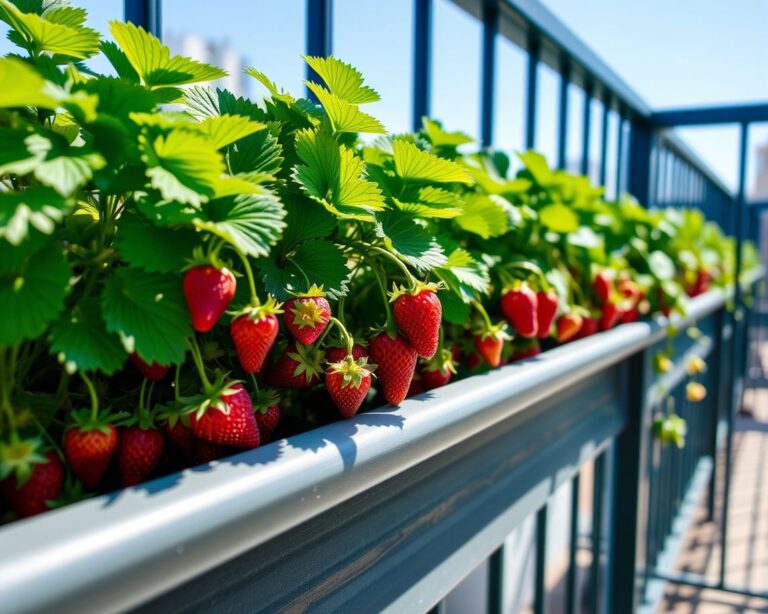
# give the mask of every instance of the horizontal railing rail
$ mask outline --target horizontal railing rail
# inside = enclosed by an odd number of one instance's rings
[[[218,462],[85,502],[4,528],[0,540],[0,602],[13,611],[55,611],[122,610],[137,606],[193,578],[293,530],[342,503],[347,502],[437,456],[451,451],[529,408],[563,394],[559,405],[574,413],[568,391],[664,339],[668,330],[661,323],[639,322],[552,350],[532,360],[458,382],[405,402],[398,408],[383,408]],[[679,329],[722,308],[726,296],[716,290],[694,300],[688,315],[672,322]],[[586,458],[570,459],[574,471]],[[542,412],[542,424],[551,425],[547,412]],[[621,422],[614,424],[613,436],[621,430]],[[441,598],[433,589],[429,598]],[[538,429],[541,437],[549,431]],[[44,584],[44,591],[34,589]]]

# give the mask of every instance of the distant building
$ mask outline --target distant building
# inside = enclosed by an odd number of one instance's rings
[[[249,97],[249,80],[243,71],[247,66],[247,60],[242,56],[225,41],[213,41],[196,34],[184,34],[166,34],[163,40],[170,48],[173,54],[189,57],[198,61],[218,66],[227,71],[228,76],[218,80],[206,83],[208,86],[226,89],[238,96]]]

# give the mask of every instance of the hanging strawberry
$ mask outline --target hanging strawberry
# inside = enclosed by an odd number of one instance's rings
[[[298,294],[286,302],[284,312],[284,321],[288,330],[297,342],[303,345],[309,345],[318,339],[327,326],[331,315],[331,309],[322,288],[313,284],[307,292]]]

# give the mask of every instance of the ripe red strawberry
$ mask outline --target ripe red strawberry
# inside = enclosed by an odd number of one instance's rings
[[[183,281],[183,290],[188,307],[190,311],[193,328],[199,332],[206,332],[211,330],[221,316],[226,310],[235,293],[236,287],[236,281],[234,275],[226,268],[219,269],[211,265],[199,265],[186,270]]]
[[[622,313],[617,304],[611,301],[608,301],[603,305],[601,313],[600,325],[602,330],[607,330],[615,326],[618,322]]]
[[[118,470],[121,487],[127,487],[137,485],[147,480],[159,462],[164,448],[164,438],[161,432],[154,428],[143,428],[137,423],[122,430],[120,434],[120,445],[118,453]]]
[[[392,405],[398,405],[406,398],[414,373],[418,356],[416,351],[402,335],[396,334],[392,336],[385,331],[372,338],[369,349],[371,358],[377,365],[377,376],[381,384],[383,394],[387,402]]]
[[[197,437],[216,444],[245,449],[250,449],[260,446],[260,435],[254,414],[252,401],[246,389],[239,383],[226,383],[220,379],[215,386],[216,391],[198,405],[190,414],[190,426]]]
[[[260,433],[261,443],[264,444],[271,440],[274,432],[281,418],[280,399],[278,395],[273,390],[267,389],[261,389],[253,397],[254,414]]]
[[[531,341],[522,347],[520,353],[520,360],[535,357],[541,353],[541,347],[537,341]]]
[[[286,388],[308,388],[320,382],[320,375],[323,371],[324,353],[317,348],[298,344],[289,344],[279,357],[267,374],[267,382],[272,386]]]
[[[281,410],[279,405],[272,405],[261,411],[257,410],[255,414],[256,420],[260,431],[262,442],[265,443],[271,441],[274,431],[279,423],[281,416]]]
[[[598,332],[600,324],[598,320],[590,316],[585,316],[582,321],[582,325],[577,337],[579,339],[587,337],[592,335]]]
[[[343,418],[349,418],[356,414],[359,408],[366,397],[371,385],[371,373],[375,366],[367,364],[367,358],[362,358],[357,361],[348,355],[343,361],[330,364],[326,372],[325,384],[328,392]]]
[[[583,320],[582,316],[577,313],[565,313],[557,320],[557,329],[556,338],[559,343],[564,343],[574,338],[582,328]]]
[[[262,368],[266,358],[276,339],[279,329],[279,323],[275,314],[280,313],[279,306],[271,296],[265,305],[250,308],[233,320],[230,326],[230,332],[242,368],[249,373],[258,373]]]
[[[519,336],[530,338],[535,336],[539,333],[537,315],[538,309],[537,296],[527,284],[523,283],[503,293],[501,300],[501,308],[505,318]]]
[[[420,284],[412,291],[407,291],[402,288],[394,292],[391,296],[395,321],[418,355],[424,358],[433,358],[438,346],[440,326],[442,317],[442,307],[436,293],[437,286],[433,284]]]
[[[431,359],[421,368],[420,373],[423,384],[427,390],[431,390],[446,385],[457,371],[451,350],[443,349],[441,352]]]
[[[609,300],[610,297],[613,292],[613,276],[608,268],[596,273],[592,286],[593,290],[600,303],[604,303]]]
[[[548,337],[558,309],[558,295],[552,290],[545,292],[540,290],[537,294],[537,315],[538,337],[543,339]]]
[[[164,434],[172,446],[184,460],[190,462],[195,458],[195,443],[197,440],[191,428],[184,423],[182,418],[177,416],[174,420],[170,418],[163,423],[161,428]]]
[[[16,514],[23,518],[33,516],[49,510],[52,502],[58,499],[61,495],[64,482],[64,466],[58,456],[51,451],[42,456],[36,455],[28,466],[30,472],[25,480],[19,480],[17,473],[12,473],[0,482],[0,492]]]
[[[197,464],[204,464],[238,453],[238,449],[212,443],[199,439],[194,442],[194,459]]]
[[[482,355],[478,351],[473,351],[467,355],[466,363],[467,367],[471,372],[477,369],[483,364],[484,360]]]
[[[478,351],[486,361],[493,368],[497,368],[501,362],[501,354],[504,342],[504,337],[490,331],[489,333],[479,334],[475,337],[475,345]]]
[[[118,432],[114,425],[105,423],[84,422],[71,427],[65,432],[63,439],[63,450],[68,463],[73,472],[81,481],[86,488],[93,489],[99,484],[105,474],[114,455],[118,448],[119,439]]]
[[[164,379],[168,373],[170,367],[166,365],[161,365],[154,361],[150,365],[135,352],[130,354],[130,360],[135,366],[145,377],[151,381],[158,382]]]
[[[330,347],[325,350],[325,358],[328,363],[342,362],[347,355],[346,347]],[[354,343],[352,351],[352,356],[354,360],[358,360],[361,358],[369,356],[367,348],[357,343]]]
[[[321,287],[313,285],[307,292],[299,294],[285,303],[284,321],[289,331],[296,341],[304,345],[309,345],[318,339],[327,326],[331,315],[331,308]]]
[[[638,321],[639,317],[639,313],[637,307],[632,306],[628,309],[621,312],[620,318],[619,322],[624,324]]]
[[[413,377],[410,383],[407,394],[406,398],[410,398],[417,395],[421,394],[427,390],[421,378],[420,374],[416,372]]]

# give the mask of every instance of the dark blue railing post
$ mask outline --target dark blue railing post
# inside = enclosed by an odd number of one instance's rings
[[[486,2],[483,6],[482,60],[481,107],[481,142],[483,147],[490,147],[493,141],[494,110],[495,98],[496,45],[496,41],[498,30],[499,11],[498,6],[495,2]]]
[[[560,68],[559,100],[558,113],[558,155],[557,164],[559,169],[565,169],[567,165],[568,116],[569,102],[569,92],[571,77],[571,66],[570,61],[567,56],[561,56]]]
[[[610,563],[612,571],[608,593],[607,612],[636,612],[644,588],[647,558],[646,545],[648,531],[649,493],[649,462],[652,409],[647,395],[652,383],[650,350],[646,350],[633,356],[628,362],[623,375],[626,379],[625,394],[623,401],[627,411],[627,424],[616,442],[614,464],[614,495],[610,534],[613,538]]]
[[[532,30],[529,34],[528,47],[527,78],[526,76],[527,91],[526,102],[525,141],[526,149],[533,149],[536,145],[536,123],[538,95],[538,67],[540,59],[540,53],[541,49],[539,35]]]
[[[133,23],[142,27],[159,38],[161,38],[161,0],[124,0],[124,15],[125,21]]]
[[[645,204],[649,202],[651,171],[652,133],[650,125],[641,118],[635,118],[631,124],[627,170],[627,179],[628,191],[641,203]]]
[[[589,176],[590,172],[589,165],[590,150],[591,130],[591,109],[593,85],[591,79],[587,75],[584,85],[584,103],[582,129],[582,145],[581,174]]]
[[[325,57],[332,54],[332,38],[333,4],[332,0],[307,0],[306,7],[306,53],[310,56]],[[318,82],[319,78],[313,69],[307,65],[306,72],[306,80]],[[314,94],[307,88],[307,98],[317,101]]]
[[[607,176],[608,147],[609,135],[609,123],[611,100],[611,96],[606,94],[603,98],[603,107],[601,131],[599,178],[599,184],[605,187]]]
[[[415,0],[414,6],[413,57],[413,91],[412,130],[417,131],[421,129],[422,118],[430,114],[431,74],[432,60],[431,56],[432,44],[432,0]]]

